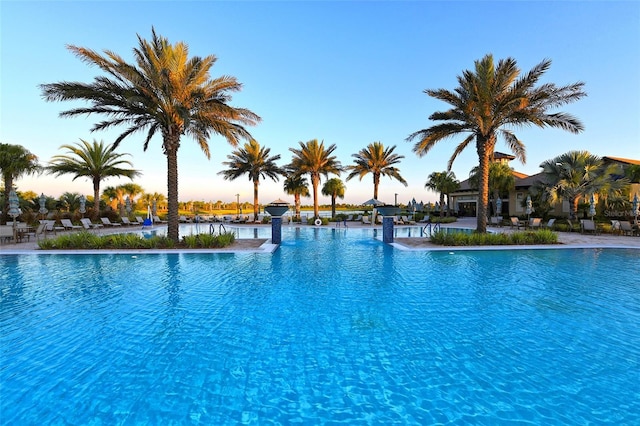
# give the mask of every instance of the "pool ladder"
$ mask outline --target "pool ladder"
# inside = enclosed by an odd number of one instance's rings
[[[425,224],[421,231],[421,236],[430,236],[435,232],[439,231],[441,227],[439,222],[431,223],[433,222],[427,222],[429,223]]]
[[[218,227],[218,233],[221,234],[222,234],[224,230],[224,233],[226,233],[226,226],[225,228],[224,224],[220,223]],[[209,231],[211,235],[214,235],[216,230],[216,228],[215,230],[216,224],[211,223],[213,224],[210,224]]]

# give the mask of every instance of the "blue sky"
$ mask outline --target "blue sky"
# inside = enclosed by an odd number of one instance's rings
[[[91,133],[89,129],[99,116],[59,119],[58,114],[74,104],[43,102],[38,85],[66,80],[90,82],[100,71],[81,62],[64,47],[69,43],[101,51],[108,48],[130,61],[132,48],[137,46],[136,34],[149,39],[152,27],[172,42],[185,41],[194,56],[216,55],[218,59],[211,75],[234,75],[243,85],[243,91],[234,95],[231,105],[250,109],[262,117],[262,123],[249,129],[256,140],[282,156],[281,165],[291,161],[290,147],[299,147],[298,142],[318,139],[337,146],[335,153],[343,165],[352,164],[352,155],[376,140],[396,148],[396,153],[406,156],[399,165],[408,187],[383,177],[378,198],[386,202],[415,200],[436,201],[437,195],[423,189],[429,173],[446,169],[447,160],[463,137],[442,141],[424,157],[418,158],[405,138],[411,133],[434,124],[427,119],[431,113],[447,109],[447,105],[425,95],[423,89],[456,88],[456,77],[489,52],[497,59],[512,56],[525,72],[547,57],[553,64],[542,80],[562,85],[583,80],[588,97],[561,109],[578,117],[586,127],[579,136],[555,129],[524,128],[514,130],[527,147],[527,163],[511,162],[513,168],[529,175],[539,172],[539,163],[571,150],[583,149],[597,155],[640,159],[640,2],[437,1],[340,1],[332,2],[102,1],[0,1],[0,142],[23,145],[46,163],[65,144],[94,139],[112,142],[118,131]],[[239,192],[242,201],[252,201],[252,185],[245,177],[229,183],[218,174],[233,148],[220,136],[210,139],[211,160],[207,160],[193,140],[184,138],[179,152],[179,191],[181,200],[232,201]],[[136,180],[146,191],[166,193],[166,162],[158,136],[145,153],[142,149],[143,133],[128,137],[119,147],[144,174]],[[18,189],[58,196],[67,191],[92,194],[89,180],[43,175],[17,181]],[[346,181],[346,202],[359,203],[374,195],[371,175],[361,180]],[[470,147],[454,163],[453,171],[461,181],[478,162],[474,147]],[[260,186],[260,201],[266,203],[277,198],[292,199],[282,192],[282,182],[265,181]],[[119,185],[127,180],[109,179],[102,186]],[[509,152],[501,141],[495,150]]]

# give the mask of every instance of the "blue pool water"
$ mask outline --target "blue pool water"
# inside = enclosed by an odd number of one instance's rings
[[[636,250],[554,250],[409,252],[398,250],[373,238],[371,229],[284,229],[282,246],[272,254],[26,255],[0,257],[0,423],[7,424],[446,424],[528,423],[533,424],[638,424],[640,420],[640,253]]]

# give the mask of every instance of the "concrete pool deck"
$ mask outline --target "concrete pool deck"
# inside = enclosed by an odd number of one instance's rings
[[[442,246],[431,244],[428,239],[421,237],[401,237],[394,239],[393,246],[403,250],[450,250],[454,248],[458,250],[493,250],[543,248],[547,249],[556,248],[629,248],[640,249],[640,237],[605,234],[594,235],[575,232],[558,232],[559,244],[531,246],[522,245],[516,246],[476,246],[456,247]],[[233,253],[244,252],[269,253],[274,251],[278,246],[270,243],[269,239],[259,238],[257,239],[237,239],[232,246],[221,249],[197,249],[201,253]],[[32,238],[30,241],[18,243],[6,243],[0,244],[0,254],[21,254],[39,252],[36,240]],[[101,228],[90,231],[103,235],[126,232],[136,232],[142,230],[137,225],[126,228]],[[441,226],[445,227],[475,229],[476,218],[459,218],[457,222]],[[347,222],[347,229],[352,228],[360,229],[367,228],[382,230],[382,225],[366,225],[359,222]],[[150,253],[185,250],[127,250],[126,253]],[[514,232],[509,226],[504,227],[488,227],[490,231],[510,233]],[[231,227],[270,227],[270,225],[254,224],[232,224]],[[331,223],[324,228],[332,228],[345,229],[342,223],[337,224]],[[310,227],[314,225],[286,224],[282,228],[293,227]],[[73,253],[94,253],[94,250],[74,250]],[[61,231],[59,235],[68,234],[75,231]],[[42,253],[52,253],[60,251],[43,250]],[[123,251],[99,251],[103,252],[120,253]],[[412,225],[399,225],[400,228]],[[419,228],[420,224],[412,226]],[[46,238],[56,238],[50,235]]]

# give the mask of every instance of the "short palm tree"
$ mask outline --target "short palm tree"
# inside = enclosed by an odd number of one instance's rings
[[[365,175],[372,173],[374,187],[373,198],[378,200],[378,190],[381,176],[388,176],[393,179],[397,180],[406,186],[408,185],[404,178],[400,174],[399,170],[396,166],[404,156],[393,153],[396,147],[396,145],[385,149],[384,145],[377,141],[370,144],[364,149],[360,150],[357,154],[351,154],[354,159],[354,165],[345,166],[345,170],[350,172],[346,179],[348,181],[357,176],[361,181]]]
[[[290,148],[293,155],[292,161],[288,168],[298,175],[309,174],[311,181],[313,193],[314,211],[314,218],[319,218],[318,193],[318,187],[321,175],[328,177],[329,173],[339,175],[342,170],[341,164],[333,154],[336,148],[335,143],[325,148],[324,142],[319,142],[316,138],[305,143],[299,141],[300,149]]]
[[[449,193],[456,190],[459,184],[454,173],[450,171],[445,171],[441,172],[434,172],[430,174],[426,183],[425,182],[425,187],[439,193],[440,195],[440,217],[444,217],[445,207],[445,195],[447,195],[447,215],[449,211],[448,203],[449,204]]]
[[[492,195],[494,212],[497,211],[497,201],[503,194],[508,193],[515,187],[515,178],[513,174],[513,170],[507,164],[499,162],[491,162],[489,167],[488,190]],[[472,187],[479,188],[480,182],[480,168],[477,166],[471,170],[469,177],[469,182]]]
[[[2,215],[1,219],[2,223],[6,223],[9,209],[9,192],[13,189],[14,181],[25,175],[39,173],[42,169],[38,162],[38,157],[20,145],[15,145],[0,143],[0,173],[2,176],[5,192],[4,199],[5,204],[2,209]]]
[[[212,134],[222,135],[231,145],[236,146],[240,139],[250,139],[250,135],[243,126],[257,124],[261,118],[249,110],[230,106],[231,93],[239,91],[242,86],[234,77],[227,76],[211,79],[209,72],[217,59],[214,55],[189,58],[188,46],[181,42],[172,45],[166,38],[158,36],[152,28],[152,39],[148,41],[138,36],[139,46],[133,49],[135,64],[128,63],[115,53],[108,51],[103,55],[82,47],[70,46],[70,50],[82,60],[103,70],[108,76],[97,76],[92,84],[68,82],[41,85],[44,97],[47,101],[82,100],[89,102],[91,106],[76,108],[62,112],[61,116],[70,117],[95,113],[108,117],[103,121],[95,124],[92,130],[97,131],[123,125],[127,128],[114,142],[115,146],[131,134],[141,131],[147,132],[143,147],[146,151],[153,136],[158,132],[162,137],[162,149],[167,158],[168,216],[168,238],[178,241],[178,172],[177,155],[182,135],[193,137],[206,156],[210,157],[208,141]]]
[[[321,191],[323,195],[331,197],[332,218],[335,217],[336,207],[336,198],[344,199],[346,188],[344,184],[340,179],[336,178],[328,179]]]
[[[546,59],[522,76],[514,58],[501,59],[495,67],[492,54],[488,54],[480,60],[475,61],[475,71],[466,70],[458,79],[459,86],[453,91],[443,89],[425,90],[425,94],[450,104],[452,109],[442,112],[434,112],[429,119],[443,122],[408,135],[407,141],[417,140],[412,150],[419,156],[423,156],[440,141],[461,134],[468,134],[455,149],[448,163],[449,171],[456,157],[474,141],[479,160],[480,183],[479,188],[479,202],[477,216],[477,232],[486,232],[487,223],[489,166],[493,155],[498,135],[502,136],[515,156],[524,163],[526,159],[525,146],[510,129],[531,125],[542,127],[555,127],[574,133],[582,132],[583,126],[579,120],[568,114],[560,112],[550,113],[551,109],[576,101],[586,95],[581,82],[559,87],[549,82],[535,87],[542,75],[549,69],[551,62]]]
[[[280,159],[280,155],[276,155],[270,156],[270,149],[265,147],[261,147],[259,143],[253,139],[227,157],[229,161],[221,163],[229,168],[218,173],[228,180],[234,180],[243,175],[248,175],[249,180],[253,182],[254,203],[254,218],[257,218],[259,213],[259,206],[258,189],[261,178],[270,178],[274,181],[278,181],[280,176],[286,174],[285,170],[277,165],[276,161]]]
[[[296,219],[300,220],[301,200],[301,196],[309,197],[310,195],[306,178],[304,176],[296,174],[290,171],[289,170],[287,176],[284,181],[284,186],[283,188],[286,193],[294,196],[295,215]]]
[[[141,174],[138,170],[126,168],[124,166],[133,166],[131,162],[123,158],[130,154],[116,153],[114,145],[106,146],[103,141],[99,142],[95,140],[91,143],[81,139],[81,142],[74,145],[63,145],[59,148],[67,150],[67,154],[62,154],[52,157],[50,165],[45,168],[50,173],[58,176],[66,174],[74,175],[73,180],[82,177],[87,177],[92,181],[94,194],[94,207],[93,216],[95,220],[99,215],[100,197],[100,186],[102,181],[110,177],[125,177],[132,179]]]
[[[545,177],[545,181],[548,182],[547,191],[550,201],[554,203],[563,199],[568,200],[571,206],[571,218],[577,218],[578,207],[581,201],[593,194],[597,194],[605,198],[611,196],[620,195],[629,182],[626,178],[614,179],[618,167],[614,164],[605,164],[600,157],[593,155],[586,151],[571,151],[544,162],[540,166]]]

